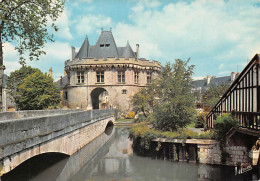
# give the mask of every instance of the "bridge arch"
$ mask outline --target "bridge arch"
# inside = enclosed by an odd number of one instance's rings
[[[7,173],[1,176],[1,179],[6,180],[24,180],[19,177],[26,178],[32,178],[36,176],[40,173],[40,171],[44,170],[58,163],[59,163],[59,168],[62,170],[69,158],[69,155],[63,153],[55,152],[49,152],[45,153],[39,154],[25,160],[18,165]],[[50,177],[56,176],[54,175],[56,174],[52,175],[52,173]]]
[[[104,131],[106,135],[110,135],[113,131],[114,127],[114,124],[112,120],[108,121],[108,122],[106,126],[105,131]]]
[[[91,94],[92,108],[95,109],[108,109],[109,104],[108,97],[108,91],[106,89],[99,87],[100,88],[96,88],[92,90]]]

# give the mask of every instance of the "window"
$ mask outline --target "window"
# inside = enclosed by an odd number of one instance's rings
[[[77,83],[80,83],[78,84],[83,83],[84,83],[84,72],[77,72],[77,81],[78,79]]]
[[[134,72],[134,83],[138,83],[139,75],[139,73],[138,72]]]
[[[152,74],[151,72],[147,72],[147,84],[151,84]]]
[[[118,71],[118,82],[121,83],[125,83],[125,71]]]
[[[104,83],[104,71],[97,71],[96,74],[97,78],[97,82],[100,83]]]
[[[66,101],[68,98],[68,94],[69,93],[65,92],[65,96],[64,94]]]
[[[122,94],[127,94],[127,90],[125,89],[123,89],[122,92]]]
[[[111,45],[109,44],[105,44],[105,47],[109,47]]]
[[[104,47],[104,44],[100,44],[100,47]]]

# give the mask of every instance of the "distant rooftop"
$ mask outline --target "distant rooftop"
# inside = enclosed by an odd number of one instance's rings
[[[135,55],[137,55],[137,53],[133,51],[129,43],[127,42],[125,47],[117,47],[112,32],[112,30],[108,31],[103,31],[103,28],[99,37],[96,43],[96,45],[90,45],[89,42],[88,37],[86,37],[81,47],[78,52],[74,52],[72,58],[82,59],[85,58],[94,58],[96,59],[103,58],[105,59],[111,57],[120,58],[120,57],[128,59],[129,58],[139,58]]]
[[[200,80],[196,80],[192,81],[192,84],[193,88],[197,89],[200,88],[203,90],[206,90],[207,87],[214,86],[227,85],[231,85],[234,80],[238,77],[239,73],[236,73],[232,72],[230,76],[216,77],[215,76],[209,77],[211,76],[205,77],[206,78]]]

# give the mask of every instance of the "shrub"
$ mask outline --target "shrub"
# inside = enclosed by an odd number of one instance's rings
[[[133,119],[135,116],[135,112],[131,111],[130,111],[126,117],[128,119]]]
[[[208,113],[209,112],[202,112],[197,114],[197,118],[195,122],[195,128],[204,128],[206,124],[206,117]]]
[[[225,140],[226,139],[226,135],[230,129],[234,127],[235,128],[239,127],[238,126],[238,121],[234,119],[234,117],[230,114],[223,114],[222,116],[218,116],[214,124],[214,129],[215,127],[214,131],[217,139],[221,140]]]

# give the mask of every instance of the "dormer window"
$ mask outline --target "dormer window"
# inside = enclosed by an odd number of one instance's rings
[[[111,45],[109,44],[105,44],[105,47],[109,47]]]
[[[104,47],[104,44],[100,44],[100,47]]]

